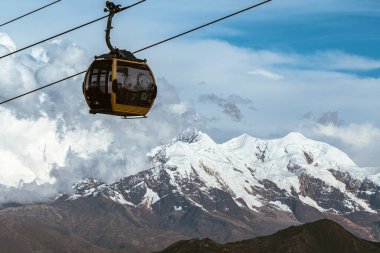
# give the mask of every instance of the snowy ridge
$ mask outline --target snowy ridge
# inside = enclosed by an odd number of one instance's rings
[[[365,200],[357,198],[354,194],[346,189],[346,183],[338,179],[331,171],[340,171],[348,174],[355,180],[369,180],[378,186],[380,182],[379,170],[373,170],[374,174],[370,174],[367,170],[358,167],[347,155],[336,148],[324,143],[311,140],[298,133],[291,133],[283,138],[272,140],[264,140],[255,138],[245,134],[219,145],[212,141],[208,135],[198,131],[196,138],[192,135],[191,142],[177,141],[155,150],[148,155],[153,156],[153,165],[163,167],[171,177],[172,181],[184,180],[196,174],[203,180],[206,186],[231,192],[235,199],[242,199],[250,209],[255,210],[274,201],[276,203],[282,203],[277,200],[270,200],[256,192],[251,187],[266,189],[260,182],[264,180],[268,180],[276,184],[281,190],[285,190],[290,197],[295,193],[299,195],[299,199],[306,204],[314,207],[321,211],[330,210],[338,211],[333,208],[322,208],[316,200],[302,192],[300,179],[303,174],[321,181],[325,185],[321,188],[326,191],[338,190],[346,197],[347,206],[352,210],[363,210],[369,212],[375,212]]]
[[[245,134],[221,144],[215,143],[207,134],[194,130],[188,130],[168,144],[153,149],[148,155],[151,159],[154,168],[123,179],[110,185],[94,180],[87,180],[75,185],[75,193],[69,199],[102,195],[120,204],[135,207],[145,207],[149,209],[160,206],[164,203],[172,203],[172,210],[185,210],[191,206],[195,206],[207,212],[228,212],[234,208],[246,208],[254,212],[270,209],[292,213],[292,203],[298,201],[319,211],[340,214],[361,211],[376,213],[380,206],[375,197],[380,188],[380,169],[374,168],[370,169],[360,168],[343,152],[325,143],[311,140],[298,133],[291,133],[283,138],[271,140],[258,139]],[[226,199],[230,198],[235,204],[229,203]]]

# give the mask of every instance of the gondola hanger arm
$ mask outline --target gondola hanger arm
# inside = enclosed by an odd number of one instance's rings
[[[113,16],[118,13],[123,11],[134,6],[134,5],[139,4],[147,0],[143,0],[135,4],[125,7],[121,7],[121,5],[117,4],[114,3],[110,1],[106,1],[106,8],[104,8],[104,12],[109,12],[106,31],[106,35],[105,37],[107,46],[110,50],[110,54],[115,55],[115,56],[122,55],[119,49],[118,48],[113,46],[111,42],[111,38],[110,35],[112,28],[113,30],[112,24]]]

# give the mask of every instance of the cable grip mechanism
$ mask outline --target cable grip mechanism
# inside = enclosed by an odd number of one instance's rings
[[[121,8],[121,5],[117,5],[110,1],[107,1],[106,4],[106,8],[104,8],[104,12],[109,12],[106,31],[105,29],[106,34],[105,39],[106,37],[106,42],[107,46],[110,50],[111,51],[110,54],[117,55],[118,55],[120,50],[112,45],[110,35],[111,29],[113,29],[112,24],[112,20],[114,15],[119,12],[124,10],[126,8]]]

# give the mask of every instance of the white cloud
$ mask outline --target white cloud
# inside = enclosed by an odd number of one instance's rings
[[[38,61],[43,61],[41,62],[47,63],[49,60],[47,53],[45,49],[41,47],[34,47],[36,48],[32,48],[31,52],[31,56]]]
[[[144,154],[156,146],[163,144],[188,127],[209,128],[225,138],[244,132],[261,137],[274,133],[293,131],[300,117],[306,111],[338,111],[353,118],[373,118],[373,128],[362,128],[362,150],[366,150],[373,144],[365,131],[374,131],[376,123],[380,123],[378,111],[379,105],[379,80],[372,78],[362,78],[339,72],[336,67],[326,67],[323,63],[322,54],[302,55],[273,52],[266,50],[257,51],[238,47],[219,41],[207,40],[179,41],[143,52],[158,79],[158,99],[147,119],[128,121],[113,116],[90,115],[82,96],[81,77],[76,78],[7,104],[0,111],[0,160],[0,183],[16,186],[20,180],[26,181],[22,185],[35,200],[53,195],[59,191],[69,190],[72,183],[84,177],[96,177],[108,182],[147,168],[148,164]],[[90,60],[84,50],[66,41],[58,41],[34,50],[31,55],[22,54],[2,59],[0,90],[1,100],[85,69]],[[256,112],[244,107],[240,107],[244,120],[237,124],[227,117],[221,117],[213,107],[198,103],[197,98],[202,94],[216,94],[227,99],[233,93],[255,102]],[[374,156],[365,157],[362,151],[349,147],[351,130],[339,136],[339,129],[316,129],[313,135],[329,138],[335,133],[345,149],[362,161],[370,161]],[[368,68],[376,64],[376,60],[359,57],[359,61],[352,66],[359,66],[365,61]],[[17,200],[24,199],[19,189],[16,194],[7,194]],[[217,117],[222,120],[205,123],[204,114],[208,118]],[[43,196],[37,193],[39,185],[47,189]],[[341,53],[347,59],[358,59],[347,54]],[[338,60],[330,66],[345,65]],[[252,75],[246,75],[250,71],[257,71]],[[55,182],[52,184],[40,184],[44,182]],[[5,164],[9,169],[3,170]],[[206,85],[196,85],[202,82]],[[38,179],[39,184],[33,180]]]
[[[338,111],[343,115],[350,115],[346,122],[360,122],[369,120],[375,124],[380,125],[380,115],[375,108],[379,108],[380,102],[377,94],[380,94],[379,78],[355,75],[354,71],[339,70],[336,66],[343,66],[344,59],[352,59],[352,69],[363,64],[368,68],[375,66],[378,60],[342,52],[330,51],[308,54],[288,53],[264,50],[251,50],[247,48],[242,48],[217,40],[194,40],[188,41],[178,40],[144,52],[144,56],[148,59],[157,76],[163,76],[171,83],[175,84],[182,99],[196,101],[193,106],[209,118],[218,117],[221,121],[208,123],[209,127],[223,129],[227,136],[220,140],[221,142],[231,137],[230,132],[247,132],[253,135],[262,137],[294,130],[293,127],[298,123],[300,115],[304,115],[306,111],[322,112],[331,111]],[[231,119],[216,110],[216,106],[207,106],[196,102],[197,98],[203,94],[215,94],[222,97],[227,97],[232,94],[240,95],[255,102],[256,111],[242,109],[241,113],[246,116],[239,124],[231,124]],[[256,72],[257,75],[247,75],[249,71],[265,70],[269,72]],[[325,61],[325,55],[329,55],[331,60]],[[334,54],[337,58],[332,61]]]
[[[147,119],[137,120],[123,120],[119,117],[89,114],[87,106],[84,101],[81,88],[82,81],[82,77],[72,79],[52,87],[0,106],[0,195],[7,195],[6,199],[0,197],[0,201],[26,201],[24,196],[29,196],[28,203],[55,196],[59,191],[70,191],[73,183],[85,177],[95,177],[109,182],[147,168],[149,160],[144,156],[151,148],[165,143],[190,125],[200,128],[204,126],[203,117],[192,108],[192,103],[180,100],[176,91],[165,79],[158,79],[159,87],[158,98]],[[1,100],[85,69],[89,63],[89,59],[84,50],[67,41],[51,42],[29,54],[22,54],[4,59],[2,71],[4,81],[0,82]],[[39,193],[43,188],[47,191]],[[2,185],[10,187],[5,189]]]
[[[170,109],[170,112],[181,115],[187,112],[189,107],[190,107],[188,103],[186,102],[181,102],[177,104],[173,104],[169,109]]]
[[[70,150],[79,156],[86,159],[90,159],[91,155],[99,151],[107,151],[108,147],[112,141],[112,136],[108,131],[103,129],[101,122],[95,122],[90,129],[81,129],[75,126],[65,131],[63,138],[60,138],[57,132],[57,121],[46,117],[40,117],[35,120],[31,119],[19,118],[12,114],[11,110],[0,108],[0,121],[2,125],[0,133],[0,139],[2,140],[0,144],[0,184],[11,186],[17,186],[20,180],[29,183],[37,179],[43,183],[48,182],[52,183],[55,180],[50,175],[50,171],[53,165],[64,166],[67,153]]]
[[[0,45],[3,49],[0,52],[0,53],[4,54],[15,51],[16,50],[16,46],[14,42],[7,34],[3,33],[0,32]]]
[[[341,51],[333,51],[330,50],[326,51],[322,51],[315,53],[311,55],[296,55],[296,60],[293,64],[301,66],[304,68],[315,69],[336,71],[345,70],[359,71],[368,70],[380,69],[380,60],[356,55],[349,54]]]
[[[313,130],[316,134],[320,135],[334,138],[338,139],[344,143],[351,146],[354,149],[360,150],[361,149],[367,149],[370,147],[374,147],[375,145],[379,145],[380,141],[380,129],[371,124],[350,124],[346,126],[341,127],[331,124],[326,125],[318,124],[316,126]]]
[[[380,69],[380,60],[369,59],[369,58],[356,55],[352,55],[348,54],[338,51],[329,51],[327,52],[322,52],[317,54],[315,58],[321,59],[317,62],[319,66],[323,66],[325,64],[326,68],[330,69],[339,70],[367,70]]]
[[[379,167],[380,163],[380,158],[379,154],[380,146],[380,128],[372,123],[349,123],[345,124],[346,120],[341,120],[337,113],[336,118],[334,115],[327,116],[328,119],[332,116],[332,120],[330,123],[329,120],[320,122],[315,118],[313,113],[308,113],[307,116],[303,118],[302,124],[298,126],[297,131],[301,132],[310,138],[325,142],[337,147],[343,151],[360,166],[369,167]],[[332,113],[328,112],[323,114],[320,118]]]
[[[262,69],[258,69],[256,70],[250,71],[247,73],[252,75],[259,76],[272,80],[277,81],[283,79],[283,76],[280,75],[267,70]]]

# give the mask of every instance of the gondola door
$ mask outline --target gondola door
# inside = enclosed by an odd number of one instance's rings
[[[91,109],[91,111],[95,113],[105,111],[111,111],[111,86],[110,84],[112,80],[112,60],[100,60],[94,62],[91,67],[87,77],[86,84],[86,89],[85,93],[87,97],[87,100]]]

